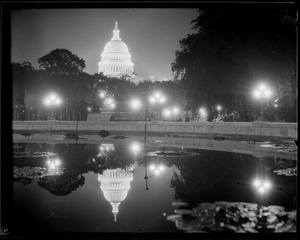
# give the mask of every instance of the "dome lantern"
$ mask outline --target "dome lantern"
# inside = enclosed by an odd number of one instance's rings
[[[118,23],[116,20],[115,25],[115,29],[113,31],[113,36],[111,40],[117,40],[121,41],[121,38],[119,36],[119,32],[120,32],[118,28]]]

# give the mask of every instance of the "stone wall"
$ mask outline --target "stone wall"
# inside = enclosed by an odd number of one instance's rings
[[[198,136],[203,135],[210,135],[215,136],[220,135],[243,136],[264,137],[298,139],[297,130],[297,123],[286,123],[264,122],[259,121],[253,122],[164,122],[152,121],[147,123],[147,132],[150,134],[161,134],[184,135]],[[145,123],[141,121],[84,121],[78,123],[78,130],[95,134],[99,131],[103,129],[110,131],[112,133],[128,132],[133,133],[143,133],[145,129]],[[76,130],[76,121],[60,121],[51,120],[47,121],[13,121],[13,131],[55,131],[59,132],[74,131]]]

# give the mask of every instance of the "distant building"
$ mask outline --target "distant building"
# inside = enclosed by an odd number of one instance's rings
[[[103,72],[104,75],[111,77],[115,77],[119,78],[123,75],[128,75],[133,77],[134,68],[134,64],[131,60],[131,55],[126,44],[122,41],[119,35],[120,32],[118,28],[118,23],[116,20],[112,39],[106,44],[103,51],[101,55],[101,60],[98,64],[98,73]]]

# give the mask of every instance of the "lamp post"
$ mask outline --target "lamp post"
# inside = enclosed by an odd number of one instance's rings
[[[265,84],[264,83],[260,83],[257,87],[253,92],[253,95],[255,99],[260,99],[261,103],[260,118],[260,120],[264,120],[264,115],[263,108],[264,100],[266,100],[270,98],[272,94],[272,92],[270,88]]]
[[[55,120],[55,107],[60,105],[61,103],[61,99],[54,93],[52,93],[48,95],[44,100],[44,104],[47,106],[51,107],[51,111],[50,120]]]
[[[164,95],[162,95],[159,91],[155,91],[157,92],[154,92],[154,94],[150,96],[149,100],[150,104],[155,104],[155,108],[157,113],[157,118],[160,119],[160,116],[158,108],[158,104],[164,104],[166,101],[166,99]]]
[[[207,115],[207,114],[206,110],[202,107],[199,109],[200,119],[201,121],[201,117],[206,117]]]
[[[156,100],[159,99],[159,103],[164,103],[166,99],[164,98],[166,97],[161,96],[160,93],[156,92],[152,97],[151,95],[149,99],[146,103],[145,110],[145,116],[144,135],[144,157],[145,171],[145,175],[144,179],[146,180],[146,190],[149,190],[148,185],[148,178],[149,178],[147,174],[147,129],[148,115],[150,111],[149,102],[152,103],[156,103]],[[133,99],[131,102],[131,107],[135,110],[139,109],[142,105],[140,101],[137,99]]]
[[[220,115],[222,108],[222,106],[221,105],[217,105],[216,108],[218,112],[218,116],[217,119],[220,118],[221,115]]]

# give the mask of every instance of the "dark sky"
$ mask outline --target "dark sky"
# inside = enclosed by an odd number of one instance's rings
[[[176,8],[164,9],[157,8],[157,9],[146,8],[142,9],[115,9],[25,9],[12,12],[11,26],[12,40],[12,61],[17,62],[30,61],[36,69],[38,66],[37,59],[57,48],[65,48],[85,60],[86,64],[84,71],[90,74],[96,73],[101,54],[105,45],[112,37],[115,21],[118,21],[118,25],[121,39],[126,43],[132,56],[132,60],[134,64],[134,70],[139,78],[153,76],[156,80],[172,79],[171,64],[175,58],[175,51],[179,49],[179,40],[183,38],[188,34],[193,32],[190,22],[196,18],[197,14],[197,9],[180,9]]]

